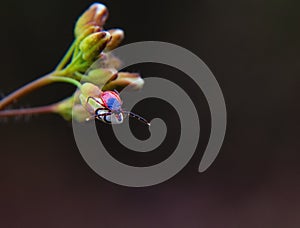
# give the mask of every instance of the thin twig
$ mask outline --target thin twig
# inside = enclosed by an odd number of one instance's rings
[[[9,117],[26,115],[41,114],[51,113],[55,113],[56,109],[56,104],[52,104],[52,105],[38,107],[32,108],[24,108],[20,109],[6,110],[0,111],[0,117]]]
[[[74,79],[61,76],[55,76],[53,75],[57,72],[53,72],[31,82],[20,88],[7,96],[1,100],[0,101],[0,110],[2,110],[10,104],[14,102],[16,100],[20,98],[37,89],[55,82],[65,82],[70,83],[80,88],[81,84],[77,81]]]
[[[18,89],[2,99],[0,102],[0,110],[4,109],[6,107],[12,103],[16,100],[35,90],[48,84],[49,84],[49,75],[45,75],[40,78],[33,81]]]

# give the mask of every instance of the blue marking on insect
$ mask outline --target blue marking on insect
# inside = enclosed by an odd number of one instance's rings
[[[121,108],[121,103],[115,98],[111,98],[113,97],[109,98],[106,102],[106,106],[107,104],[108,109],[115,111],[120,110]]]

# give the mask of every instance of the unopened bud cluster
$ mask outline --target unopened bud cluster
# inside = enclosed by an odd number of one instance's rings
[[[76,93],[71,97],[62,101],[58,106],[57,111],[59,113],[65,118],[69,120],[72,116],[72,109],[74,102],[73,117],[79,121],[83,121],[90,114],[85,105],[85,99],[90,96],[95,96],[94,91],[97,90],[101,91],[112,90],[117,90],[119,91],[128,86],[132,89],[136,90],[141,89],[144,83],[143,79],[137,73],[119,72],[117,70],[121,65],[121,61],[109,52],[117,47],[118,47],[124,38],[124,32],[120,29],[116,29],[104,30],[104,25],[108,17],[108,9],[103,4],[97,3],[92,5],[80,16],[75,25],[74,34],[75,38],[73,55],[71,61],[65,68],[66,75],[70,75],[83,84],[80,91]]]
[[[53,71],[29,83],[13,92],[4,98],[0,100],[0,116],[10,116],[25,115],[43,113],[58,113],[67,120],[75,119],[81,121],[87,119],[89,115],[95,115],[95,109],[102,109],[101,105],[108,110],[108,107],[105,102],[96,104],[92,104],[103,94],[116,94],[112,96],[121,100],[118,92],[128,86],[136,90],[142,88],[144,82],[140,75],[135,73],[119,72],[121,68],[122,62],[110,52],[120,44],[124,37],[124,32],[120,29],[115,29],[105,30],[104,25],[108,17],[108,10],[103,4],[95,3],[90,6],[78,19],[75,25],[74,32],[74,40],[65,55]],[[79,88],[72,96],[54,104],[41,107],[16,110],[3,110],[15,101],[33,91],[54,82],[61,82],[70,83]],[[102,93],[108,90],[111,92]],[[90,100],[89,105],[85,104]]]

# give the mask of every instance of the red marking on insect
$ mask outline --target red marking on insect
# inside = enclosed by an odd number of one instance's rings
[[[94,115],[87,119],[88,120],[94,118],[96,118],[106,123],[113,124],[119,124],[123,122],[124,118],[128,115],[129,117],[133,117],[146,124],[150,127],[150,123],[147,120],[140,116],[136,114],[129,111],[124,110],[122,107],[123,102],[122,101],[120,97],[120,95],[116,90],[114,91],[106,91],[102,92],[98,98],[94,97],[91,96],[87,98],[87,103],[89,103],[89,100],[92,99],[98,104],[100,105],[100,107],[95,109],[94,111]]]

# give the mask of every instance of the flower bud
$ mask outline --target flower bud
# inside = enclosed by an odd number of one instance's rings
[[[90,26],[86,29],[78,36],[77,41],[79,43],[85,38],[91,34],[98,32],[102,31],[100,30],[102,29],[98,26],[93,26],[95,25],[91,26]]]
[[[82,56],[83,60],[85,60],[89,62],[92,61],[96,60],[96,59],[105,47],[107,43],[111,38],[110,34],[107,32],[101,31],[103,32],[97,32],[89,35],[85,38],[82,41],[79,46],[80,51],[82,52]]]
[[[122,41],[124,38],[124,31],[120,29],[112,29],[108,31],[112,37],[112,39],[108,42],[106,46],[105,51],[110,51],[114,49],[119,46]]]
[[[99,87],[98,87],[95,85],[91,83],[84,83],[81,87],[80,92],[81,90],[81,94],[87,97],[91,96],[94,97],[99,97],[102,92]]]
[[[111,52],[102,52],[101,54],[101,58],[99,58],[99,60],[93,63],[93,67],[96,68],[101,68],[110,69],[114,68],[114,69],[118,70],[122,69],[123,63],[119,58],[112,54],[114,53]]]
[[[75,26],[75,37],[78,37],[81,33],[82,35],[83,31],[87,29],[88,27],[93,25],[98,26],[102,28],[104,24],[107,19],[108,15],[108,11],[106,7],[102,4],[98,3],[95,3],[88,8],[79,18]]]
[[[72,96],[70,97],[65,99],[58,103],[58,104],[55,109],[56,113],[60,114],[62,117],[68,121],[70,121],[72,118],[72,108],[74,101],[74,96]]]
[[[94,99],[89,99],[89,97],[97,98],[101,95],[102,91],[96,86],[90,83],[84,83],[81,87],[81,89],[76,91],[72,96],[58,103],[55,108],[55,112],[59,114],[65,119],[69,121],[73,118],[75,120],[79,122],[83,122],[92,115],[93,115],[95,111],[95,106],[96,108],[99,106]],[[89,102],[87,101],[90,100]]]
[[[100,88],[95,85],[94,85],[91,83],[84,83],[81,87],[81,92],[79,95],[80,103],[89,114],[94,114],[95,110],[99,107],[99,104],[94,100],[99,98],[100,97],[102,92]]]
[[[136,73],[120,72],[119,71],[118,76],[115,80],[108,81],[110,82],[106,83],[102,89],[104,91],[117,89],[119,91],[123,89],[128,86],[129,88],[134,90],[138,90],[142,88],[144,84],[144,80],[140,77],[140,75]]]
[[[90,113],[80,104],[76,104],[75,106],[74,104],[72,115],[73,119],[74,119],[79,122],[83,122],[87,120],[86,119],[90,117]]]
[[[81,81],[84,82],[89,82],[94,84],[101,88],[108,82],[115,79],[117,76],[117,70],[113,69],[114,68],[110,69],[98,68],[96,69],[94,69],[88,72],[88,75],[82,78]]]
[[[79,122],[84,122],[90,115],[84,107],[79,103],[77,103],[75,97],[76,96],[74,93],[74,95],[58,103],[58,104],[55,111],[62,116],[65,120],[69,121],[73,119],[72,118]]]

